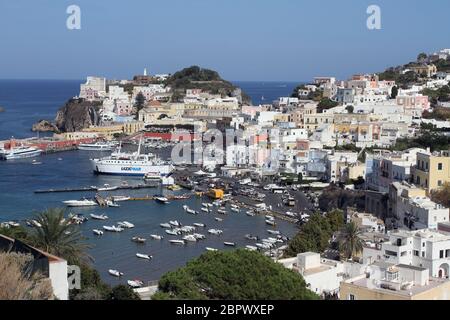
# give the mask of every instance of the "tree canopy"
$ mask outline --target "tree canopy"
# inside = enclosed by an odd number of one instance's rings
[[[151,299],[203,299],[238,300],[266,300],[270,299],[283,300],[303,300],[318,299],[317,295],[307,289],[306,284],[301,275],[273,261],[269,258],[257,252],[252,252],[242,249],[232,251],[209,252],[191,261],[184,267],[172,272],[167,273],[159,280],[159,291]]]

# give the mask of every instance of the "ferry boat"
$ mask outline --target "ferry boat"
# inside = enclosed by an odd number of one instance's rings
[[[69,207],[85,207],[96,206],[98,205],[95,201],[87,199],[83,198],[85,199],[77,200],[71,200],[63,201],[63,203]]]
[[[128,176],[144,176],[149,173],[157,174],[161,177],[168,176],[173,170],[173,166],[157,157],[155,154],[141,154],[141,142],[136,153],[122,153],[119,146],[119,152],[111,154],[111,156],[105,157],[98,159],[91,159],[91,163],[95,174]]]
[[[39,156],[42,152],[42,150],[32,147],[21,146],[19,147],[14,147],[10,149],[0,149],[0,160],[11,160],[29,158],[35,157]]]
[[[109,143],[102,143],[99,142],[95,143],[91,143],[93,144],[85,143],[80,143],[78,146],[78,150],[89,151],[112,151],[114,145]]]

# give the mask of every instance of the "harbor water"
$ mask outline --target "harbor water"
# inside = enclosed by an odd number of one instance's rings
[[[222,242],[235,242],[237,246],[254,245],[256,241],[248,241],[243,237],[248,233],[264,238],[270,237],[266,230],[270,229],[263,216],[248,217],[243,208],[239,214],[229,210],[227,215],[201,212],[202,202],[208,202],[207,198],[193,197],[187,200],[174,200],[167,204],[161,204],[154,201],[131,201],[121,202],[119,208],[108,207],[68,208],[66,213],[80,213],[90,218],[89,214],[105,214],[110,218],[105,221],[91,220],[79,226],[91,247],[89,253],[94,259],[94,267],[98,270],[105,281],[111,284],[123,283],[131,279],[139,279],[145,282],[156,280],[167,271],[176,269],[204,252],[206,247],[229,250]],[[47,208],[64,207],[62,201],[94,197],[95,192],[50,193],[36,194],[35,190],[46,189],[58,189],[108,185],[117,186],[125,182],[131,185],[143,184],[142,178],[137,178],[110,176],[98,176],[93,174],[89,159],[101,156],[101,153],[85,151],[70,151],[45,155],[37,158],[0,162],[0,221],[22,221]],[[34,135],[28,130],[36,120],[54,118],[57,110],[68,98],[77,94],[81,81],[1,81],[0,82],[0,103],[7,111],[0,114],[0,139],[6,139],[14,136],[20,138]],[[206,240],[181,246],[169,244],[169,239],[178,239],[182,237],[166,235],[160,224],[172,220],[177,220],[183,224],[204,223],[207,227],[196,231],[206,235]],[[162,193],[169,195],[186,193],[187,189],[174,192],[158,187],[153,189],[102,191],[103,196],[121,195],[139,198]],[[102,237],[94,236],[92,229],[101,229],[105,225],[116,225],[120,221],[129,221],[136,227],[119,233],[105,233]],[[287,236],[295,235],[296,227],[287,222],[278,220],[277,229]],[[294,83],[289,86],[271,83],[275,86],[276,95],[271,90],[273,98],[290,94]],[[125,274],[121,279],[108,276],[108,269],[117,269]],[[258,99],[260,92],[257,83],[246,83],[253,88],[248,93],[256,92],[252,99]],[[184,204],[200,212],[198,215],[191,215],[182,210]],[[147,239],[146,244],[136,244],[130,240],[135,236],[139,236]],[[136,258],[136,253],[150,254],[154,258],[149,261]],[[207,230],[212,228],[223,230],[223,234],[219,236],[208,234]],[[158,234],[164,236],[163,241],[151,240],[150,234]],[[223,218],[222,222],[215,221],[215,217]],[[238,84],[246,91],[245,83]],[[41,163],[33,165],[33,160]]]

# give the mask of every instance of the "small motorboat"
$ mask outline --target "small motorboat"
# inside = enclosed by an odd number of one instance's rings
[[[151,260],[152,258],[152,256],[146,254],[136,253],[136,257],[140,258],[141,259]]]
[[[179,227],[180,225],[180,223],[176,220],[174,221],[169,221],[169,224],[172,226]]]
[[[168,241],[172,244],[184,245],[185,243],[185,241],[183,240],[170,240]]]
[[[246,247],[245,245],[245,249],[249,250],[250,251],[257,251],[258,249],[258,247],[254,246],[247,245]]]
[[[198,212],[192,209],[189,208],[185,211],[190,214],[195,214],[193,215],[198,214]]]
[[[202,234],[195,233],[191,236],[193,236],[198,240],[202,240],[206,239],[206,236]]]
[[[202,209],[201,207],[201,211],[208,213],[209,213],[209,209],[203,207]]]
[[[251,211],[247,211],[246,214],[247,216],[251,216],[251,217],[255,216],[255,213]]]
[[[225,215],[227,213],[226,210],[222,209],[220,209],[216,212],[219,214]]]
[[[186,205],[183,205],[183,209],[186,211],[190,208]]]
[[[273,235],[280,235],[280,231],[276,230],[272,230],[268,229],[267,232]]]
[[[104,186],[96,189],[98,190],[96,191],[113,191],[118,189],[118,187],[116,186],[111,186],[108,184],[104,184]]]
[[[130,287],[135,288],[139,288],[143,286],[144,284],[144,282],[140,280],[128,280],[127,283]]]
[[[270,215],[266,215],[265,218],[267,220],[273,220],[276,218],[274,216]]]
[[[103,226],[103,229],[110,232],[121,232],[125,229],[119,227],[113,226]]]
[[[204,248],[208,251],[215,252],[219,250],[214,248],[208,247]]]
[[[237,245],[233,242],[224,242],[225,247],[226,246],[230,246],[234,247]]]
[[[163,228],[171,228],[172,226],[168,223],[162,223],[159,225]]]
[[[208,204],[206,203],[202,203],[203,208],[204,207],[208,207]]]
[[[107,200],[106,203],[107,206],[110,207],[120,207],[120,205],[116,203],[112,200]]]
[[[215,220],[219,222],[222,222],[224,220],[221,218],[216,217]]]
[[[180,232],[186,233],[190,233],[194,231],[195,231],[195,227],[193,226],[184,226],[178,230],[182,231]]]
[[[123,273],[118,271],[119,270],[109,269],[108,272],[111,275],[116,277],[120,277],[124,275]]]
[[[95,230],[94,228],[93,233],[98,236],[101,236],[105,233],[103,231],[96,229]]]
[[[208,233],[216,235],[220,235],[224,232],[222,230],[216,229],[212,229],[208,230]]]
[[[245,239],[252,241],[257,241],[260,239],[256,236],[254,236],[250,234],[247,234],[245,237]]]
[[[169,199],[167,197],[161,196],[155,196],[154,199],[158,202],[163,204],[167,204],[169,203]]]
[[[193,223],[194,226],[203,228],[206,227],[206,224],[202,223]]]
[[[276,226],[276,224],[274,220],[265,220],[265,223],[272,226]]]
[[[180,234],[178,231],[174,230],[165,230],[166,233],[170,235],[176,236]]]
[[[121,222],[116,223],[120,226],[120,227],[130,229],[135,227],[135,225],[129,222],[125,221]]]
[[[240,212],[240,209],[236,207],[231,207],[231,211],[238,213]]]
[[[135,236],[136,237],[132,237],[131,241],[132,239],[133,242],[140,243],[142,244],[146,242],[146,239],[144,238]]]
[[[188,242],[197,242],[197,238],[193,235],[187,235],[182,238],[182,239]]]
[[[33,219],[30,221],[30,222],[33,227],[36,227],[41,228],[42,226],[39,222]]]
[[[102,215],[90,214],[91,218],[95,220],[107,220],[109,217],[105,215]]]
[[[153,234],[149,236],[151,237],[151,238],[155,240],[162,240],[163,238],[163,236]]]

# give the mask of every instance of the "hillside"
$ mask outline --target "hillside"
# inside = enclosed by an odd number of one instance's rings
[[[219,74],[215,71],[198,67],[199,66],[191,66],[175,73],[171,77],[167,79],[166,84],[172,88],[173,92],[172,101],[175,102],[181,101],[185,94],[186,89],[201,89],[212,94],[219,94],[223,97],[236,97],[240,100],[242,104],[251,104],[251,98],[239,88],[233,85],[232,83],[221,78]]]

